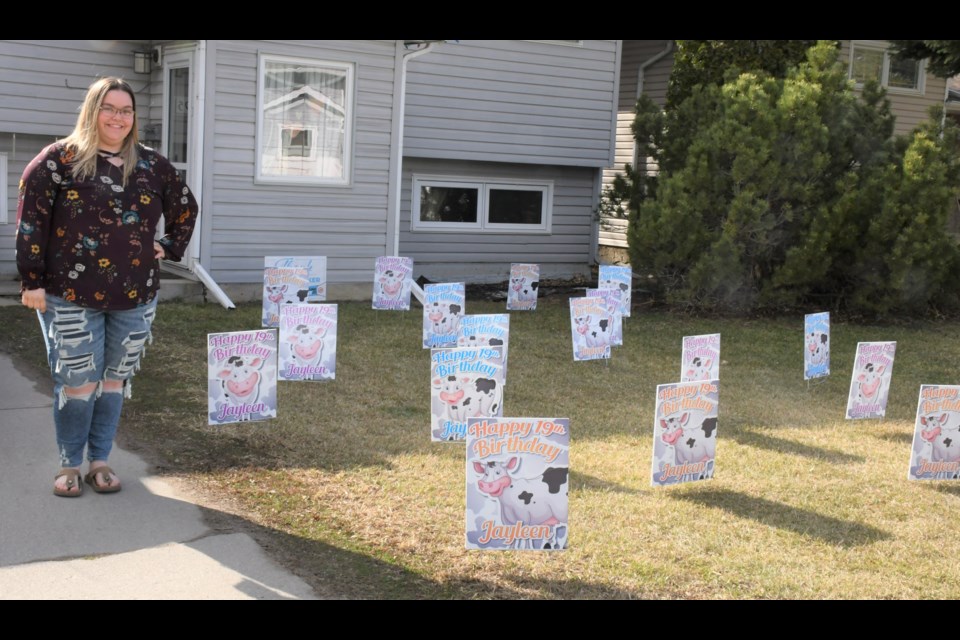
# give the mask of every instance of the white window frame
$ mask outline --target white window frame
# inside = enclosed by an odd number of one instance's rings
[[[911,95],[921,95],[925,94],[926,60],[918,60],[918,75],[917,88],[889,87],[889,72],[891,55],[889,44],[881,41],[851,41],[848,68],[848,78],[853,79],[853,71],[856,49],[877,51],[883,53],[880,84],[889,93]],[[862,89],[863,83],[855,82],[856,88]]]
[[[8,158],[6,153],[0,153],[0,176],[3,176],[0,180],[0,224],[9,224],[8,211],[8,183],[9,179],[8,170]]]
[[[414,174],[412,178],[411,205],[411,232],[462,232],[526,234],[549,235],[552,229],[553,191],[554,187],[553,181],[498,178],[483,178],[473,177],[424,175]],[[423,186],[476,189],[478,193],[477,214],[477,222],[442,222],[424,221],[420,219],[421,199],[421,190]],[[543,194],[541,222],[537,225],[517,223],[493,223],[489,221],[490,189],[505,190],[539,191]]]
[[[256,108],[255,183],[327,186],[351,186],[352,182],[354,148],[353,150],[356,104],[356,64],[350,63],[276,55],[261,52],[258,56],[258,84]],[[264,140],[264,116],[265,76],[267,63],[288,63],[344,71],[346,84],[344,92],[345,106],[343,172],[341,177],[263,175],[261,165]],[[317,134],[316,130],[313,134],[315,143],[309,159],[315,159]],[[283,153],[278,146],[277,153]]]

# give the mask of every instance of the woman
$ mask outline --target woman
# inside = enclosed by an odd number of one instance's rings
[[[18,207],[17,263],[22,282],[22,304],[37,311],[45,342],[54,385],[53,414],[61,468],[54,481],[54,494],[71,498],[82,494],[80,475],[85,448],[89,465],[84,480],[99,494],[120,491],[120,480],[107,463],[125,397],[130,397],[130,379],[138,368],[156,311],[160,258],[180,261],[191,236],[197,213],[197,202],[168,159],[139,144],[135,91],[119,78],[103,78],[90,85],[72,134],[44,149],[26,168],[20,183]],[[165,221],[164,237],[154,241],[161,214]]]

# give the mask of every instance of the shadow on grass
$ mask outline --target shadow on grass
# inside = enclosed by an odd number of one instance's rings
[[[618,587],[575,579],[537,578],[520,574],[497,573],[497,582],[452,576],[441,582],[427,578],[401,566],[363,553],[304,538],[252,523],[242,517],[205,507],[200,507],[205,523],[217,534],[246,533],[271,553],[271,557],[313,588],[318,597],[334,599],[420,600],[503,599],[640,599],[651,595],[631,592]],[[247,586],[239,588],[255,598],[273,594],[262,590],[254,578]],[[486,554],[491,552],[472,551],[468,553]]]
[[[271,557],[312,587],[319,598],[344,599],[394,599],[398,598],[425,599],[444,597],[445,592],[442,586],[401,567],[357,552],[306,539],[253,523],[239,516],[206,507],[200,507],[205,523],[218,534],[241,532],[250,536],[271,553]]]
[[[570,486],[576,490],[585,490],[602,492],[636,494],[640,493],[639,490],[615,483],[600,479],[594,476],[571,470],[570,473]]]
[[[871,543],[891,538],[890,534],[875,527],[822,515],[810,510],[797,508],[780,503],[734,491],[713,489],[683,494],[674,494],[675,498],[697,503],[709,507],[723,509],[741,518],[748,518],[769,526],[816,538],[826,543],[848,548]]]
[[[866,461],[864,457],[834,450],[802,444],[786,439],[758,433],[741,428],[737,430],[730,430],[728,436],[739,444],[760,448],[780,453],[786,453],[837,464],[862,463]]]

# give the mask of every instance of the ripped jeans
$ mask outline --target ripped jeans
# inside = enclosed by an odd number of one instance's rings
[[[113,311],[80,307],[48,293],[46,297],[46,313],[38,313],[54,384],[53,414],[61,467],[80,467],[86,446],[88,461],[106,461],[111,451],[120,416],[124,397],[130,397],[132,376],[139,368],[146,344],[152,341],[151,327],[156,311],[157,299],[129,310]],[[115,390],[104,389],[103,380],[122,381],[122,387]],[[78,394],[67,390],[88,386],[92,383],[97,384],[88,394]]]

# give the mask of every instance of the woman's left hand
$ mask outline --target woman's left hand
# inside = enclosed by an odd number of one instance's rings
[[[154,241],[153,246],[155,253],[155,258],[159,260],[165,258],[165,253],[163,247],[159,244],[161,243]]]

